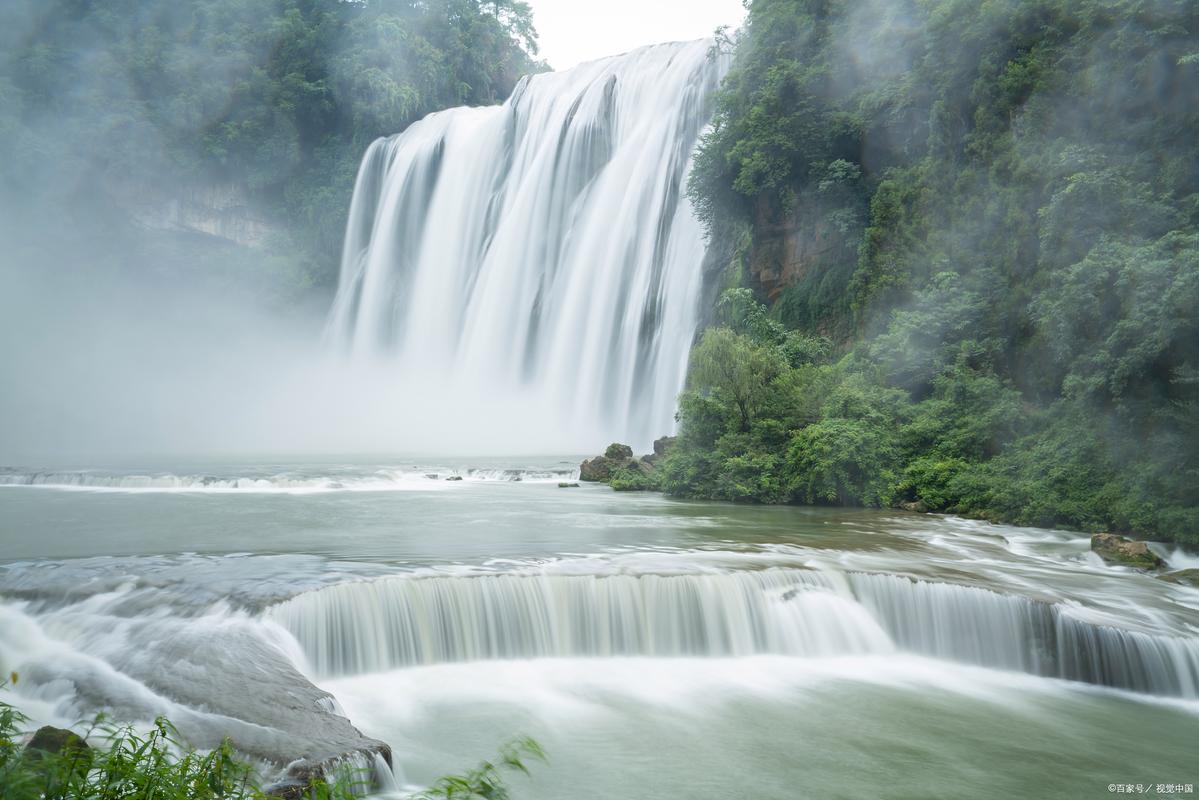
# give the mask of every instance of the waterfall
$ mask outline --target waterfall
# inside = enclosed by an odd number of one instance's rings
[[[383,366],[425,394],[503,405],[534,417],[542,427],[573,433],[576,441],[628,440],[641,446],[670,429],[694,331],[704,249],[702,232],[684,195],[690,157],[709,112],[709,99],[725,68],[725,58],[709,56],[710,41],[656,45],[563,71],[525,77],[504,106],[454,109],[430,115],[398,135],[372,143],[360,166],[347,228],[338,290],[327,328],[332,345],[357,362]]]
[[[651,574],[574,575],[505,573],[467,576],[406,576],[343,583],[302,594],[269,608],[267,616],[293,633],[317,675],[336,676],[441,662],[544,657],[683,656],[738,656],[765,653],[810,657],[891,653],[900,650],[941,658],[1164,695],[1199,697],[1199,639],[1128,630],[1076,620],[1062,606],[975,587],[864,573],[844,574],[789,567],[702,574],[663,575]]]

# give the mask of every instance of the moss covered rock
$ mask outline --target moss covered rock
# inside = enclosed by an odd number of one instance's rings
[[[1167,573],[1157,576],[1162,580],[1172,583],[1184,585],[1199,588],[1199,569],[1186,569]]]
[[[614,443],[608,447],[603,455],[583,461],[580,467],[580,480],[605,483],[617,490],[654,490],[659,488],[659,482],[655,467],[655,461],[662,456],[673,441],[672,437],[664,437],[654,442],[654,453],[640,458],[634,457],[632,448],[626,444]]]
[[[1110,533],[1101,533],[1091,536],[1091,549],[1108,562],[1147,569],[1158,569],[1165,565],[1162,559],[1152,552],[1145,542],[1132,540]]]

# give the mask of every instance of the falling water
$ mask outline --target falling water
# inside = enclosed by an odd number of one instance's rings
[[[441,662],[534,657],[735,656],[769,653],[809,657],[888,653],[900,650],[987,666],[1159,694],[1199,698],[1199,640],[1127,630],[1076,620],[1057,605],[969,586],[863,573],[838,574],[802,569],[764,569],[688,575],[493,575],[393,578],[345,583],[299,595],[272,608],[268,616],[293,633],[318,675],[344,675]]]
[[[708,100],[724,69],[723,58],[709,56],[710,41],[656,45],[564,71],[527,77],[504,106],[454,109],[430,115],[396,136],[374,142],[363,159],[354,193],[343,254],[339,287],[328,326],[331,343],[360,362],[389,367],[408,385],[438,397],[486,398],[535,416],[545,428],[592,432],[591,440],[622,439],[643,445],[669,429],[694,330],[704,248],[702,233],[684,193],[691,155],[708,113]]]

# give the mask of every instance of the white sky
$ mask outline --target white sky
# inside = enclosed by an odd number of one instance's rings
[[[625,52],[640,46],[662,42],[697,39],[710,35],[720,25],[739,26],[745,13],[741,0],[529,0],[534,13],[534,23],[539,33],[540,55],[556,70],[568,68],[580,62]]]

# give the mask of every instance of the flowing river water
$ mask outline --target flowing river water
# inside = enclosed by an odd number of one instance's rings
[[[269,773],[300,757],[315,762],[347,756],[379,769],[380,791],[403,792],[471,766],[518,733],[535,737],[550,757],[512,785],[519,798],[1099,797],[1113,784],[1199,783],[1199,589],[1097,560],[1083,535],[900,512],[745,506],[681,501],[587,484],[571,489],[577,458],[362,463],[139,465],[123,469],[0,472],[0,668],[20,674],[7,698],[40,721],[65,724],[103,709],[121,719],[145,721],[164,713],[198,746],[228,735]],[[372,756],[381,741],[393,749],[394,772]],[[1176,569],[1194,565],[1186,553],[1162,550]]]

